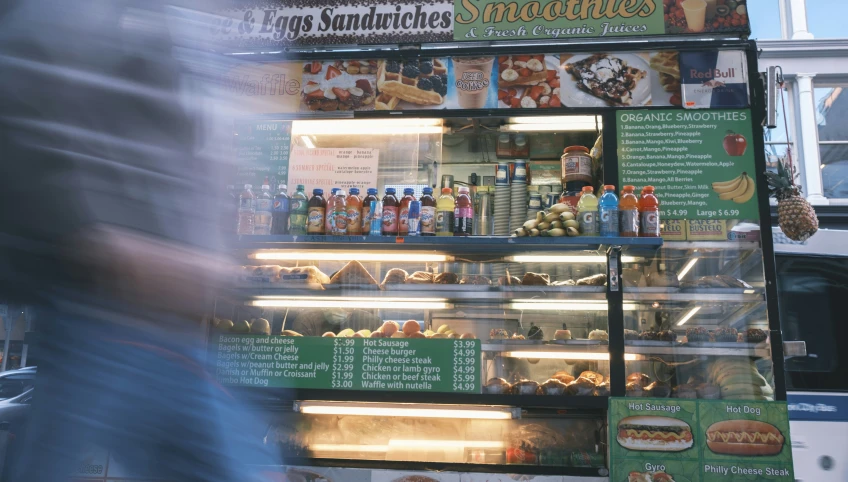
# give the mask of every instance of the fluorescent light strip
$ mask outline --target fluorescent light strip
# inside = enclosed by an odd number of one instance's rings
[[[595,131],[596,127],[594,121],[590,123],[580,124],[561,124],[557,125],[553,124],[512,124],[501,126],[499,131],[516,132],[525,132],[529,131],[538,132],[548,132],[552,131],[556,132],[577,131]]]
[[[604,302],[585,300],[538,300],[536,301],[528,301],[512,302],[508,305],[510,309],[519,310],[550,311],[608,311],[608,305]],[[629,310],[635,310],[638,306],[633,303],[625,303],[622,309]]]
[[[471,440],[467,441],[457,440],[399,440],[391,439],[389,442],[389,447],[422,448],[476,448],[503,449],[505,446],[503,442],[493,441],[479,441]]]
[[[508,117],[508,124],[569,124],[580,123],[580,124],[592,122],[593,126],[596,119],[600,125],[601,120],[594,116],[528,116],[526,117]]]
[[[697,263],[700,258],[695,257],[697,258],[692,258],[684,267],[677,276],[677,277],[679,281],[683,279],[694,266]]]
[[[522,263],[592,263],[605,264],[607,260],[606,256],[594,255],[586,256],[564,255],[518,255],[507,257],[507,261]],[[632,256],[622,256],[622,263],[630,263],[640,259]]]
[[[336,261],[349,261],[353,260],[362,261],[420,262],[441,262],[452,261],[453,257],[444,255],[416,253],[384,253],[340,252],[318,251],[258,251],[249,256],[253,259],[260,260],[293,260]]]
[[[683,325],[691,319],[701,308],[701,306],[696,306],[683,316],[676,326],[681,326]]]
[[[389,447],[386,445],[365,445],[343,444],[314,444],[308,446],[308,450],[316,452],[376,452],[383,453],[388,451]]]
[[[300,137],[302,141],[306,146],[308,148],[313,149],[316,147],[308,135],[304,135]]]
[[[295,406],[303,414],[338,415],[347,415],[393,417],[438,418],[467,419],[506,420],[515,418],[512,408],[480,407],[472,407],[464,409],[453,406],[449,408],[425,408],[420,405],[403,407],[381,404],[376,406],[309,402],[298,402]]]
[[[410,134],[443,133],[442,119],[432,119],[413,118],[409,119],[398,118],[397,119],[361,120],[312,120],[294,121],[291,132],[293,136],[304,135],[357,135],[390,134]]]
[[[390,300],[379,298],[290,298],[268,297],[254,300],[249,302],[249,306],[272,308],[333,308],[337,307],[369,309],[412,309],[433,310],[448,309],[452,307],[445,298],[424,298],[416,299],[394,298]]]
[[[609,361],[609,353],[578,352],[556,351],[544,352],[546,351],[511,351],[505,353],[504,356],[513,358],[532,359],[547,359],[570,360],[599,361]],[[625,361],[633,361],[637,360],[637,354],[625,353],[624,357]]]

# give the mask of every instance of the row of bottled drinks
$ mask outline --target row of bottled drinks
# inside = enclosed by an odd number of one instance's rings
[[[468,187],[459,185],[456,197],[452,188],[445,187],[438,198],[434,197],[432,188],[426,186],[420,199],[416,199],[412,188],[404,188],[402,197],[398,198],[395,188],[386,188],[384,197],[380,200],[377,188],[368,188],[365,198],[361,197],[359,188],[351,188],[349,192],[335,187],[327,197],[322,189],[313,189],[311,198],[307,196],[304,185],[298,185],[295,194],[288,196],[286,184],[280,184],[276,193],[272,193],[267,182],[258,194],[254,193],[250,184],[246,185],[238,198],[237,235],[283,235],[287,234],[401,236],[468,236],[472,234],[475,213]],[[580,234],[586,236],[660,237],[659,203],[651,186],[646,186],[637,198],[634,186],[625,186],[620,197],[616,195],[615,186],[606,185],[599,200],[591,186],[585,186],[573,210],[579,224]],[[569,202],[563,197],[560,202]]]

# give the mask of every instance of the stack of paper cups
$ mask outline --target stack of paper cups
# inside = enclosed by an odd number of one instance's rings
[[[510,190],[511,197],[510,202],[510,213],[509,230],[512,232],[523,225],[527,220],[526,214],[527,212],[527,163],[523,160],[516,160],[510,167],[510,171],[512,175]]]
[[[493,216],[494,222],[494,227],[493,234],[497,236],[502,236],[511,235],[509,223],[510,213],[510,203],[511,199],[509,167],[507,162],[501,162],[497,164],[495,186],[494,212]]]

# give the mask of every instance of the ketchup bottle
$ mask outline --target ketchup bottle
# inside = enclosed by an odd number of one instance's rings
[[[383,205],[382,220],[382,235],[387,236],[398,236],[398,229],[399,208],[400,204],[394,188],[387,188],[386,193],[382,201]]]

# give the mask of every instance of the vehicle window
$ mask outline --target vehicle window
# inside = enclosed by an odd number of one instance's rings
[[[0,400],[4,399],[8,399],[19,395],[25,391],[25,380],[18,380],[7,378],[5,378],[0,380]]]
[[[843,319],[848,307],[848,258],[777,255],[777,262],[780,317],[785,341],[805,341],[807,348],[807,356],[786,359],[787,390],[848,390],[848,358],[841,352],[840,341],[844,341],[848,335]]]

